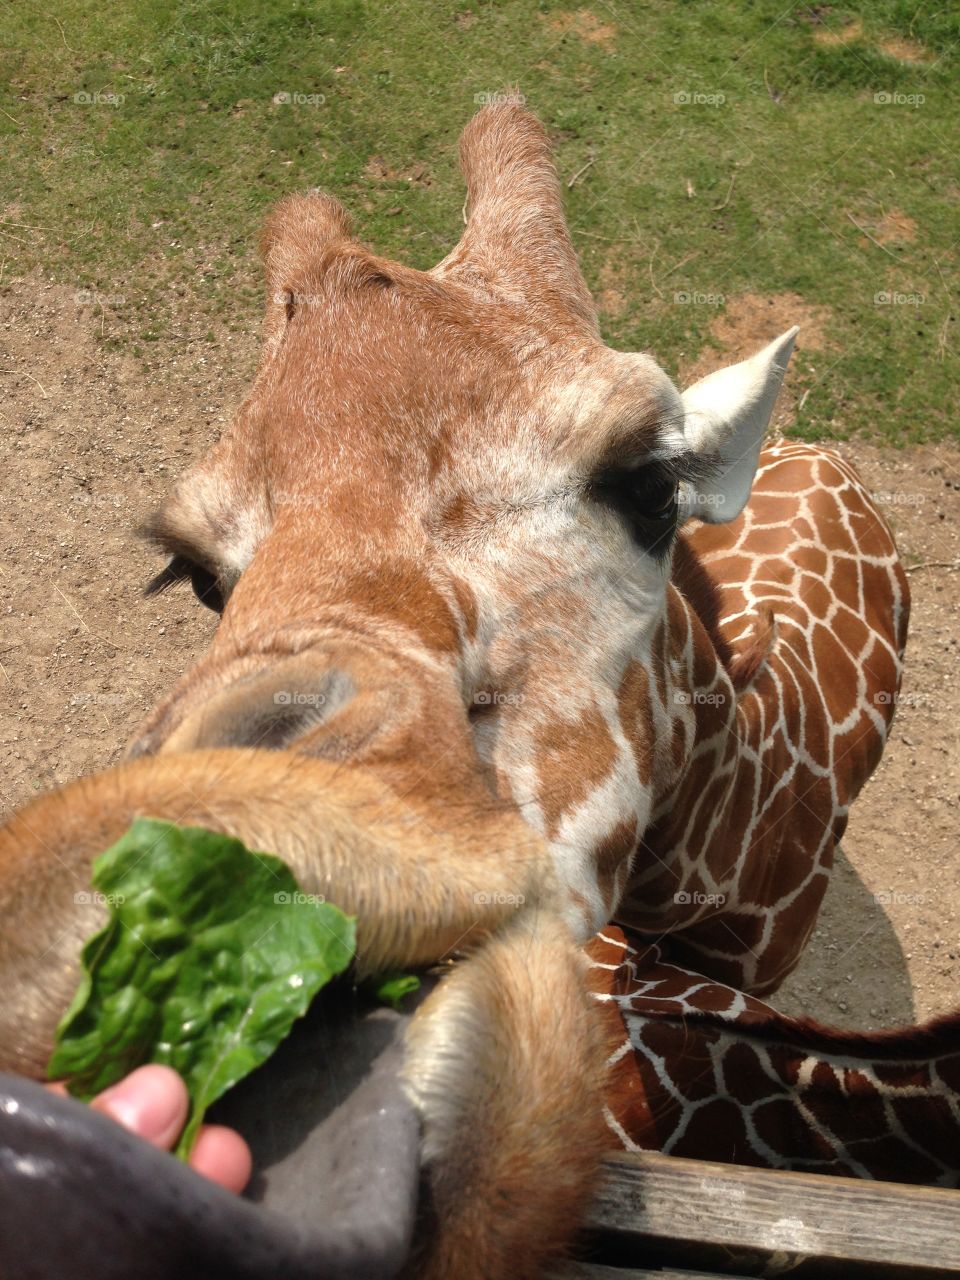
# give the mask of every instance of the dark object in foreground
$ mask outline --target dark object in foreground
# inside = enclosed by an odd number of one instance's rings
[[[400,1088],[401,1031],[409,1015],[369,1005],[344,984],[315,1005],[276,1054],[211,1112],[209,1119],[236,1126],[252,1145],[256,1173],[246,1197],[232,1196],[168,1154],[151,1147],[86,1106],[18,1077],[0,1075],[0,1276],[8,1280],[60,1280],[69,1275],[94,1280],[274,1280],[365,1280],[394,1277],[408,1257],[416,1212],[419,1175],[419,1129],[415,1112]]]

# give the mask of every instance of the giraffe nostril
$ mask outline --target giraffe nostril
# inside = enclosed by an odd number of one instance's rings
[[[167,752],[228,747],[255,747],[278,750],[288,747],[307,732],[316,728],[338,712],[355,696],[353,679],[337,669],[320,670],[307,668],[301,663],[282,663],[255,677],[241,680],[214,694],[189,713],[154,749]]]
[[[244,746],[277,749],[287,746],[304,732],[321,721],[323,717],[305,707],[278,707],[258,711],[231,727],[227,732],[229,740],[216,743],[205,743],[197,745]]]

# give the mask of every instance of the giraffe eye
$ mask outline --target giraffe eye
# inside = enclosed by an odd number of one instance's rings
[[[676,512],[678,490],[676,484],[670,481],[661,481],[653,488],[641,489],[639,494],[638,513],[643,517],[655,520],[667,520],[672,519]]]
[[[629,523],[635,540],[656,558],[665,556],[670,547],[678,513],[678,487],[675,477],[665,473],[657,464],[630,469],[611,469],[596,478],[590,489],[595,498],[619,512]]]
[[[673,519],[677,509],[678,487],[674,478],[663,475],[654,465],[635,469],[609,471],[595,481],[593,488],[596,495],[629,512],[632,518],[650,520],[655,522]]]

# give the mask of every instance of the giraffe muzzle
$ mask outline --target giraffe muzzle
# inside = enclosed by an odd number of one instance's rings
[[[509,865],[489,828],[442,833],[397,811],[398,800],[365,772],[292,752],[237,749],[149,755],[44,796],[0,828],[0,977],[7,995],[0,1009],[0,1070],[42,1079],[55,1028],[77,985],[79,948],[101,922],[102,907],[79,906],[76,888],[89,883],[90,861],[140,814],[224,830],[287,859],[304,891],[322,893],[359,919],[356,970],[324,995],[274,1058],[223,1102],[217,1120],[235,1125],[252,1143],[257,1174],[245,1200],[234,1199],[72,1100],[57,1099],[31,1081],[9,1075],[0,1081],[0,1274],[58,1279],[67,1272],[101,1280],[130,1276],[238,1277],[255,1280],[278,1274],[344,1280],[370,1276],[534,1276],[536,1265],[512,1266],[517,1249],[567,1238],[601,1159],[603,1060],[594,1037],[581,956],[563,922],[540,904],[533,886],[548,874],[542,848],[515,842]],[[414,1018],[366,1005],[355,978],[398,966],[426,973]],[[479,1224],[495,1187],[505,1187],[521,1207],[488,1243],[497,1260],[471,1259]],[[456,951],[461,958],[439,982],[431,976],[439,959]],[[530,1054],[549,1076],[545,1107]]]

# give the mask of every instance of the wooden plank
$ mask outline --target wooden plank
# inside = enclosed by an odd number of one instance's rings
[[[906,1268],[933,1268],[940,1277],[960,1275],[960,1191],[834,1178],[821,1175],[749,1168],[666,1156],[656,1153],[616,1155],[605,1162],[605,1178],[586,1224],[590,1232],[614,1232],[637,1241],[635,1262],[644,1263],[644,1243],[694,1242],[715,1249],[739,1249],[798,1258],[853,1261]],[[710,1265],[705,1254],[698,1265]]]

